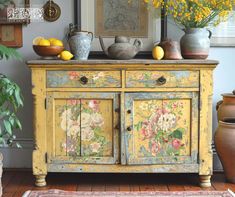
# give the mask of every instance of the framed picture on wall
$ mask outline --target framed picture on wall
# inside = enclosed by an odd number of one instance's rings
[[[30,7],[30,0],[4,0],[3,3],[0,4],[0,24],[7,24],[11,23],[20,24],[27,24],[31,21],[27,18],[28,19],[22,19],[10,20],[8,19],[8,15],[16,14],[14,12],[17,14],[22,12],[20,11],[24,9]],[[15,8],[16,8],[20,9],[18,10],[13,11],[14,7]],[[13,9],[11,9],[12,7]]]
[[[211,31],[212,31],[211,46],[224,47],[234,47],[235,45],[235,11],[233,11],[226,22],[224,22],[220,23],[217,27],[210,27]]]
[[[89,31],[94,33],[94,38],[92,46],[92,51],[101,51],[101,49],[98,37],[102,36],[107,47],[111,45],[114,41],[114,36],[128,36],[132,38],[139,38],[143,41],[144,45],[142,51],[151,51],[154,44],[160,41],[161,35],[161,17],[156,18],[150,15],[143,0],[136,0],[129,4],[127,0],[75,0],[75,7],[77,8],[75,11],[75,21],[78,25],[82,31]],[[159,17],[160,15],[160,9],[159,12]]]

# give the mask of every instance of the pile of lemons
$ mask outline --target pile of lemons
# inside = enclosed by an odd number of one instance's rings
[[[40,46],[47,46],[45,47],[52,46],[56,46],[63,47],[64,45],[62,41],[56,38],[51,38],[47,39],[43,37],[36,37],[33,41],[33,45]],[[65,61],[71,60],[74,56],[69,51],[65,50],[63,51],[57,56],[61,59]]]
[[[60,40],[56,38],[51,38],[47,39],[43,37],[36,37],[33,41],[33,45],[42,46],[59,46],[63,47],[63,42]]]

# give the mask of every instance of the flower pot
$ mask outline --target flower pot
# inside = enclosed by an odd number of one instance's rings
[[[217,111],[218,122],[219,120],[223,121],[224,119],[228,119],[235,118],[235,91],[233,91],[233,94],[222,94],[223,98],[223,100],[218,102],[216,107]]]
[[[209,54],[210,44],[210,38],[212,34],[211,33],[209,30],[202,28],[186,28],[188,29],[184,29],[185,34],[181,39],[180,41],[181,51],[182,56],[186,59],[205,59],[207,58]]]
[[[235,142],[234,144],[235,138],[235,118],[231,119],[225,119],[224,121],[220,121],[217,129],[215,135],[215,144],[216,150],[220,159],[225,173],[226,179],[230,182],[235,183]]]

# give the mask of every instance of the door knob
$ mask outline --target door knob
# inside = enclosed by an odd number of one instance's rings
[[[127,110],[127,113],[130,114],[133,112],[131,110]]]
[[[127,127],[127,131],[131,131],[133,129],[131,127]]]

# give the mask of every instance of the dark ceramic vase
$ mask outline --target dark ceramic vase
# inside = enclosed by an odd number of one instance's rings
[[[180,41],[181,51],[183,58],[188,59],[206,59],[208,56],[209,55],[210,43],[211,32],[208,30],[204,28],[186,28],[188,29],[184,29],[185,34],[184,35],[181,39]]]
[[[235,117],[232,119],[225,119],[224,121],[220,121],[217,129],[215,135],[215,142],[216,150],[220,159],[225,173],[226,179],[230,182],[235,183],[235,135]]]

